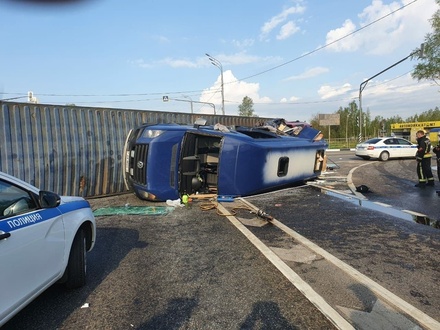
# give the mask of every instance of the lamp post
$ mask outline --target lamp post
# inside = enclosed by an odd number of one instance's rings
[[[362,126],[363,122],[362,101],[362,92],[365,88],[368,82],[376,77],[381,74],[399,64],[407,59],[413,55],[413,53],[397,62],[378,73],[371,77],[366,80],[360,84],[359,93],[359,109],[360,113],[359,118],[359,133],[358,140],[360,144],[362,141]]]
[[[185,98],[188,98],[190,100],[191,110],[191,114],[193,114],[193,102],[194,102],[191,97],[190,97],[186,95],[181,95]]]
[[[376,77],[381,74],[397,65],[406,60],[417,53],[419,53],[419,57],[423,59],[424,53],[424,45],[422,42],[420,49],[417,50],[413,52],[404,58],[388,67],[380,72],[369,78],[360,84],[359,93],[359,108],[360,113],[359,118],[359,143],[362,142],[362,92],[365,88],[368,82]]]
[[[221,73],[221,87],[222,105],[222,115],[225,115],[224,102],[224,89],[223,70],[222,63],[215,58],[206,53],[205,54],[214,66],[218,67],[220,69]]]

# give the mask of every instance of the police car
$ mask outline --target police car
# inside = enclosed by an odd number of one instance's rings
[[[73,197],[59,196],[53,192],[41,191],[29,184],[0,171],[0,258],[1,262],[0,279],[1,286],[0,303],[0,327],[51,285],[57,282],[65,283],[66,288],[75,288],[83,286],[86,281],[86,253],[93,248],[96,236],[96,226],[93,214],[88,202],[80,197]]]
[[[376,158],[382,161],[386,161],[391,158],[414,158],[417,151],[417,145],[412,143],[406,139],[393,137],[386,137],[382,138],[373,138],[366,141],[362,143],[357,145],[355,149],[355,155],[364,159],[367,160],[371,158]]]

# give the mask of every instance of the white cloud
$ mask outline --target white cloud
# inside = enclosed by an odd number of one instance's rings
[[[162,65],[168,66],[174,68],[195,68],[200,67],[205,65],[204,61],[206,61],[206,58],[201,58],[194,62],[190,60],[184,59],[176,59],[168,57],[161,60],[148,63],[143,59],[132,60],[128,61],[130,63],[143,69],[153,68],[157,66]],[[203,59],[203,61],[200,60]]]
[[[295,102],[301,99],[298,97],[292,96],[288,99],[286,98],[282,98],[280,101],[280,103]]]
[[[227,70],[223,72],[224,87],[225,109],[226,114],[233,115],[237,113],[238,109],[238,105],[242,103],[244,97],[247,96],[251,98],[254,103],[269,103],[273,101],[268,97],[259,95],[260,87],[258,83],[250,83],[242,81],[237,81],[237,78],[233,74],[231,70]],[[216,106],[216,112],[220,114],[222,101],[221,96],[221,76],[219,76],[213,85],[207,89],[204,90],[200,98],[200,102],[214,103]]]
[[[348,19],[343,23],[342,27],[332,30],[327,33],[326,42],[327,45],[331,45],[326,49],[337,51],[353,51],[357,50],[359,46],[356,38],[349,37],[341,40],[338,40],[349,34],[355,32],[356,28],[355,24],[349,19]]]
[[[143,59],[131,60],[128,62],[143,69],[151,68],[158,66],[168,66],[174,68],[198,68],[207,67],[212,65],[207,56],[198,56],[195,60],[183,59],[177,59],[169,57],[164,58],[160,60],[148,63]],[[276,57],[262,57],[248,54],[244,51],[230,55],[221,54],[213,56],[222,64],[223,68],[228,65],[241,65],[245,64],[265,62],[266,63],[278,63],[283,59]]]
[[[352,90],[352,88],[351,84],[347,83],[346,83],[341,86],[334,86],[324,85],[319,88],[318,93],[320,95],[321,99],[328,99],[337,96],[343,95],[347,93],[348,91]]]
[[[326,44],[334,43],[326,49],[338,52],[350,52],[361,50],[367,53],[378,55],[387,54],[404,45],[414,45],[414,49],[423,41],[425,34],[431,31],[430,20],[433,14],[438,8],[435,0],[426,0],[413,3],[409,0],[395,1],[385,5],[382,0],[373,0],[371,4],[364,9],[358,16],[357,23],[353,23],[353,19],[346,19],[341,27],[332,30],[327,33]],[[336,40],[349,34],[362,27],[366,28],[337,42]],[[409,5],[401,10],[396,10],[405,5]],[[396,12],[390,15],[394,10]]]
[[[247,48],[253,46],[255,41],[254,42],[254,39],[247,38],[249,39],[239,40],[232,40],[232,44],[239,48]]]
[[[230,65],[239,65],[255,63],[263,63],[261,62],[270,63],[279,63],[283,58],[270,56],[264,57],[253,55],[249,55],[244,51],[229,55],[223,54],[210,54],[221,63],[223,67]],[[204,67],[212,65],[207,56],[201,57],[196,60],[199,67]]]
[[[166,58],[158,62],[160,64],[164,64],[174,68],[186,67],[187,68],[196,68],[198,65],[192,61],[183,59],[181,59]]]
[[[369,97],[374,97],[387,95],[391,94],[396,95],[409,94],[428,89],[433,85],[427,81],[418,82],[412,78],[410,74],[408,74],[395,80],[374,80],[370,81],[363,91],[362,95]]]
[[[386,117],[399,116],[406,118],[415,114],[433,109],[438,106],[439,92],[438,86],[426,81],[418,82],[412,78],[410,73],[397,79],[389,80],[374,80],[370,81],[362,93],[362,107],[365,111],[370,110],[372,117],[381,116]],[[358,98],[358,91],[352,91],[351,98]]]
[[[266,40],[268,36],[272,31],[273,30],[286,21],[289,16],[293,14],[300,14],[304,13],[306,9],[305,7],[298,4],[297,5],[285,9],[279,14],[273,17],[262,26],[260,36],[260,40]],[[285,29],[289,29],[288,25]]]
[[[238,53],[230,55],[221,54],[219,55],[215,55],[215,58],[222,63],[223,66],[228,65],[240,65],[244,64],[255,63],[263,60],[261,57],[248,54],[244,51]]]
[[[379,97],[366,97],[362,99],[363,109],[369,109],[373,118],[377,116],[389,117],[396,116],[400,116],[403,118],[407,118],[414,115],[433,109],[438,105],[437,101],[439,97],[439,93],[432,87],[433,86],[411,92],[411,94],[393,93],[389,93]],[[422,100],[419,102],[411,102],[415,99]]]
[[[281,28],[279,33],[276,37],[276,39],[281,40],[286,39],[300,30],[298,26],[292,21],[287,22],[289,23],[284,24]]]
[[[312,78],[326,73],[329,72],[329,69],[324,67],[314,67],[298,75],[289,77],[284,79],[284,81],[300,80]]]
[[[150,68],[154,67],[152,65],[147,63],[142,59],[139,59],[135,60],[129,60],[128,62],[131,64],[141,68]]]

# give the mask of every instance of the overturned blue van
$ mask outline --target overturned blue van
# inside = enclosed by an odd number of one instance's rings
[[[282,125],[283,121],[271,126],[247,127],[240,126],[228,127],[219,124],[206,126],[204,121],[193,125],[163,124],[143,125],[130,131],[125,144],[123,166],[124,178],[127,189],[133,191],[139,198],[152,201],[176,200],[184,194],[212,194],[235,197],[252,195],[281,188],[316,178],[325,168],[325,152],[328,146],[321,133],[309,125],[302,125],[295,130],[286,125]]]

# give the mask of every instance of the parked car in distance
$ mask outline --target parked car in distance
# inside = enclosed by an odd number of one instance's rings
[[[0,280],[2,284],[0,303],[0,327],[49,287],[57,282],[65,283],[66,288],[75,288],[83,286],[86,281],[86,252],[92,250],[96,236],[96,228],[95,219],[89,203],[81,197],[74,197],[60,196],[52,192],[42,191],[27,183],[0,171],[0,259],[2,264],[0,274]]]
[[[355,149],[355,155],[364,159],[367,160],[372,158],[381,160],[382,161],[386,161],[391,158],[414,158],[417,150],[417,145],[412,143],[406,139],[394,137],[385,137],[381,138],[379,137],[377,138],[373,138],[366,141],[357,145]]]

